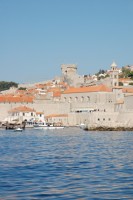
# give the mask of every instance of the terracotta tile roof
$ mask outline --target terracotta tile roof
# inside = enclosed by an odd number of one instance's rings
[[[122,86],[114,86],[113,89],[122,89],[124,87]]]
[[[133,82],[133,80],[132,80],[129,78],[121,78],[120,77],[119,82],[124,82],[122,83],[127,82]]]
[[[74,88],[70,88],[66,90],[65,90],[63,94],[75,93],[79,93],[94,92],[111,92],[112,90],[106,86],[104,85],[99,85],[95,86],[84,87]]]
[[[38,90],[39,89],[45,88],[46,85],[44,84],[39,84],[35,86]]]
[[[119,81],[121,82],[132,81],[130,78],[120,78]]]
[[[61,96],[61,92],[59,91],[57,91],[53,93],[53,97],[60,97]]]
[[[68,114],[53,114],[45,116],[46,118],[59,117],[68,117]]]
[[[44,112],[36,112],[36,114],[44,114]]]
[[[38,93],[38,90],[34,88],[30,89],[28,89],[26,93],[26,94],[30,94],[33,95]]]
[[[123,93],[133,93],[133,87],[129,87],[131,88],[124,88],[122,89]]]
[[[44,84],[47,86],[50,86],[54,84],[52,82],[48,82]]]
[[[59,82],[58,85],[66,86],[69,85],[65,82]]]
[[[34,112],[36,111],[32,108],[31,108],[24,106],[20,106],[18,107],[17,107],[9,111],[10,112]]]
[[[46,91],[48,92],[56,92],[62,90],[60,88],[56,87],[52,88],[51,88]]]
[[[20,94],[24,94],[28,91],[24,90],[17,90],[16,92]]]
[[[5,102],[5,97],[4,96],[0,96],[0,102]]]
[[[13,103],[17,102],[15,103],[19,102],[23,102],[32,103],[34,98],[33,96],[28,96],[20,95],[22,96],[18,95],[17,96],[11,95],[0,95],[0,102],[4,102],[2,103],[6,102]]]

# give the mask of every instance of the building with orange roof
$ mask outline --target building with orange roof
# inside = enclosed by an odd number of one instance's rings
[[[124,94],[127,93],[133,93],[133,87],[126,87],[122,89],[122,90]]]
[[[26,106],[18,106],[20,107],[16,107],[10,110],[9,112],[11,113],[22,112],[26,112],[24,113],[29,112],[34,112],[36,111],[32,108],[30,108]]]
[[[8,94],[10,95],[0,95],[0,103],[33,103],[34,97],[33,96],[21,95],[12,95]]]
[[[79,108],[83,108],[83,110],[86,110],[86,108],[89,110],[93,108],[102,109],[110,109],[114,105],[115,97],[114,93],[113,93],[112,89],[111,89],[104,85],[99,85],[97,86],[82,87],[76,88],[70,88],[65,91],[61,95],[61,99],[63,102],[67,102],[71,103],[72,110],[77,110],[78,106]]]
[[[35,112],[37,111],[33,108],[25,106],[17,106],[19,107],[15,107],[7,112],[10,114],[6,117],[5,121],[11,122],[13,121],[17,121],[21,122],[26,121],[27,123],[31,123],[36,121],[37,122],[44,122],[44,112]]]
[[[6,121],[10,122],[15,121],[16,121],[16,120],[20,122],[33,120],[34,119],[36,115],[36,111],[32,108],[25,106],[19,106],[17,107],[16,107],[8,111],[9,115],[5,120]]]
[[[78,93],[82,93],[97,92],[112,92],[112,90],[106,86],[104,85],[97,85],[95,86],[81,87],[76,88],[72,87],[66,90],[65,90],[63,94],[67,94]]]
[[[57,91],[53,92],[53,101],[55,102],[59,102],[61,98],[61,92],[60,91]]]
[[[123,86],[127,86],[132,83],[133,85],[133,80],[130,78],[121,78],[118,80],[120,81],[118,82],[123,84]]]

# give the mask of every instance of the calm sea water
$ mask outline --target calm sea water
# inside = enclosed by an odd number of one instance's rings
[[[89,199],[99,200],[106,199],[129,199],[129,200],[133,199],[133,132],[87,132],[77,128],[66,128],[63,130],[26,130],[21,133],[10,131],[0,130],[0,200],[30,200],[53,199],[51,200],[60,199],[80,199],[78,200]]]

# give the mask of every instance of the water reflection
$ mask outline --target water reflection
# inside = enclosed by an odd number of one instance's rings
[[[133,176],[132,172],[133,168],[133,134],[130,132],[86,132],[78,128],[72,129],[68,128],[63,130],[56,130],[52,131],[48,130],[26,130],[21,133],[15,133],[15,132],[0,130],[0,137],[0,199],[132,199],[133,193],[132,189],[133,187]]]

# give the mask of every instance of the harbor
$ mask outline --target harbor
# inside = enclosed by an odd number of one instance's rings
[[[38,0],[0,0],[0,200],[133,200],[133,22],[132,18],[133,8],[133,0],[113,0],[109,1],[105,0]]]
[[[50,124],[57,127],[70,127],[81,126],[81,124],[85,124],[86,130],[97,130],[101,127],[107,127],[107,129],[118,130],[123,127],[124,130],[132,130],[133,126],[133,117],[132,119],[133,111],[133,93],[132,78],[127,79],[130,81],[127,85],[119,86],[121,82],[120,76],[124,76],[125,71],[128,69],[128,77],[132,72],[132,66],[126,66],[122,68],[118,67],[114,61],[105,72],[105,78],[99,79],[100,75],[90,76],[82,76],[77,73],[77,64],[65,64],[61,65],[61,76],[53,80],[47,81],[43,83],[36,83],[30,86],[28,85],[21,85],[17,88],[11,88],[8,90],[1,92],[0,97],[0,120],[1,124],[7,124],[7,129],[12,127],[18,124],[26,123],[26,127],[31,127],[33,123],[43,123]],[[18,88],[25,88],[24,90]]]

